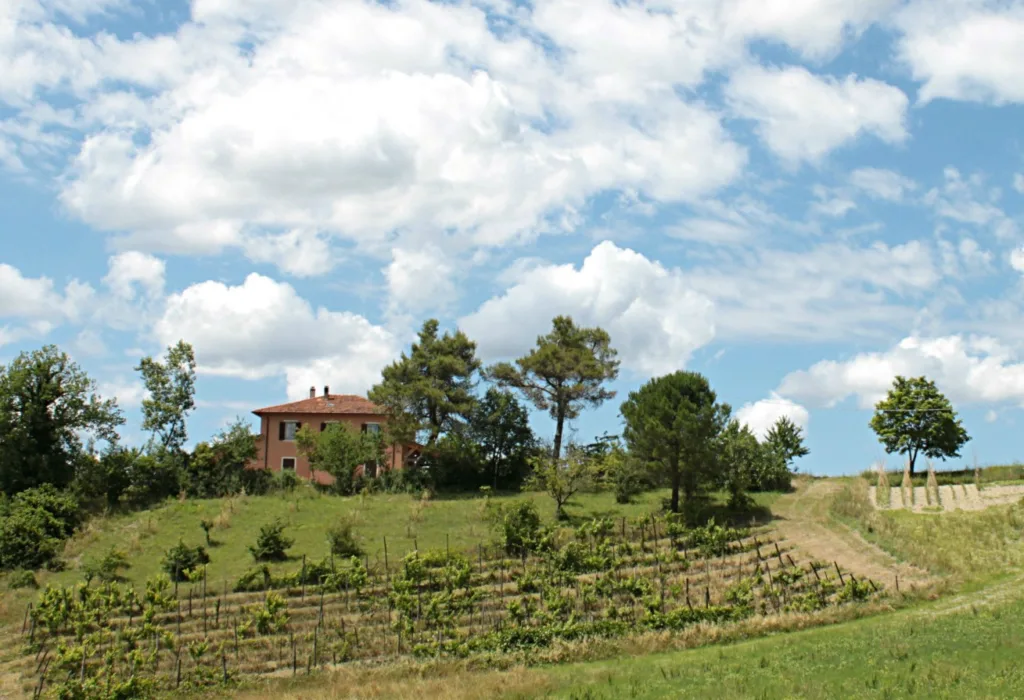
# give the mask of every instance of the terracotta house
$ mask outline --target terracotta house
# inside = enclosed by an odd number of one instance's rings
[[[300,476],[325,484],[333,482],[333,476],[324,472],[311,470],[308,460],[299,453],[294,436],[303,425],[311,426],[313,430],[323,431],[331,423],[346,423],[364,432],[379,432],[386,424],[388,418],[381,408],[363,396],[330,394],[326,385],[322,395],[317,395],[315,387],[310,388],[309,398],[294,402],[262,408],[252,412],[261,418],[257,459],[249,467],[276,471],[291,470]],[[363,470],[373,476],[383,470],[402,469],[419,455],[420,445],[395,445],[385,448],[385,463],[364,465]]]

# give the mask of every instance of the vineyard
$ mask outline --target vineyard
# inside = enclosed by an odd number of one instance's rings
[[[25,613],[21,633],[4,643],[22,650],[16,664],[27,695],[86,698],[142,696],[159,689],[196,689],[259,675],[308,673],[348,661],[381,662],[401,656],[426,657],[516,653],[582,638],[621,636],[645,630],[677,630],[699,623],[722,623],[787,611],[809,611],[868,598],[880,590],[873,581],[859,580],[833,563],[802,561],[791,545],[763,530],[737,530],[713,524],[689,529],[671,518],[649,517],[632,520],[594,519],[560,535],[542,528],[528,536],[512,531],[497,544],[480,545],[472,552],[437,550],[411,552],[398,561],[389,561],[386,540],[381,561],[362,559],[304,561],[289,573],[275,576],[266,568],[253,568],[231,586],[212,591],[202,570],[190,572],[189,583],[178,584],[163,576],[149,580],[143,590],[116,583],[82,583],[70,588],[47,588]]]

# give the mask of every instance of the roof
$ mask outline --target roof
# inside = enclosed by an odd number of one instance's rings
[[[384,410],[364,397],[356,395],[343,395],[331,394],[327,396],[320,395],[316,397],[279,405],[262,408],[252,412],[256,415],[273,414],[383,414]]]

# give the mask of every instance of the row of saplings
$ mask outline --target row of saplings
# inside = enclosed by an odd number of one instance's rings
[[[401,650],[423,656],[488,652],[508,653],[584,637],[625,635],[638,629],[679,629],[699,621],[720,622],[735,620],[770,609],[756,609],[755,589],[766,584],[759,576],[743,576],[726,589],[721,605],[666,607],[664,582],[640,574],[577,578],[580,574],[615,571],[637,554],[635,545],[612,542],[613,523],[603,518],[579,526],[574,539],[556,548],[554,533],[541,525],[530,503],[506,511],[498,524],[499,544],[507,556],[533,555],[542,564],[518,572],[515,579],[520,595],[510,598],[500,624],[467,635],[457,632],[487,592],[472,585],[472,563],[463,555],[444,551],[410,552],[388,584],[386,603],[394,613],[390,626]],[[168,616],[180,603],[168,576],[148,581],[142,594],[108,580],[101,585],[81,584],[75,588],[46,588],[32,612],[27,642],[37,657],[41,683],[58,696],[80,698],[141,697],[170,682],[175,687],[230,682],[236,675],[228,670],[229,640],[183,641],[167,624]],[[309,584],[324,592],[354,592],[358,607],[369,610],[383,601],[359,596],[369,585],[378,585],[357,556],[340,569],[329,562],[316,562],[272,580],[262,569],[259,577],[248,573],[236,583],[236,591]],[[707,559],[732,552],[745,533],[713,524],[691,530],[669,519],[665,522],[675,550],[694,550]],[[235,655],[239,638],[281,634],[290,627],[286,599],[269,591],[262,602],[247,606],[235,620]],[[873,588],[852,578],[839,590],[830,582],[789,597],[784,610],[813,610],[824,606],[833,593],[836,602],[864,599]],[[280,558],[290,544],[278,522],[264,528],[252,554]],[[324,639],[323,653],[337,662],[352,659],[359,629],[340,630],[332,640]],[[804,572],[797,567],[776,573],[775,586],[796,584]],[[201,557],[183,570],[187,581],[202,567]]]

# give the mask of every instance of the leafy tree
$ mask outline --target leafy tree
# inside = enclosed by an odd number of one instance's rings
[[[435,318],[425,322],[418,335],[418,342],[413,343],[409,355],[403,353],[401,357],[382,371],[382,382],[372,388],[368,395],[370,400],[386,409],[389,415],[389,429],[395,441],[411,441],[420,432],[427,432],[426,446],[433,448],[442,433],[460,429],[477,402],[473,394],[475,373],[480,369],[480,362],[476,357],[476,344],[461,331],[439,335],[439,323]]]
[[[296,444],[298,449],[309,461],[311,468],[329,473],[335,478],[334,488],[341,494],[346,495],[353,493],[355,475],[358,467],[373,462],[384,462],[383,443],[380,437],[372,434],[359,432],[349,424],[335,423],[329,425],[321,432],[314,431],[309,425],[304,425],[296,434]]]
[[[565,506],[574,495],[592,483],[595,476],[595,466],[593,460],[580,448],[570,445],[564,458],[557,461],[547,454],[538,456],[533,459],[533,471],[527,483],[527,488],[543,491],[549,494],[555,502],[555,515],[558,520],[566,519]]]
[[[743,509],[751,504],[747,492],[789,489],[791,474],[780,451],[770,444],[759,442],[749,427],[731,419],[721,435],[717,452],[720,475],[730,495],[730,506],[735,509]]]
[[[163,568],[173,581],[185,582],[189,580],[187,572],[195,572],[202,566],[210,562],[210,558],[205,548],[200,545],[193,547],[187,545],[180,539],[179,543],[167,551],[162,563]]]
[[[141,454],[139,450],[122,446],[117,444],[112,444],[98,456],[91,454],[84,454],[78,461],[72,489],[83,501],[93,507],[102,507],[109,511],[118,507],[124,494],[131,485],[132,471],[134,464]]]
[[[50,345],[29,353],[23,352],[7,366],[0,365],[0,488],[4,493],[13,494],[46,483],[62,488],[71,483],[83,451],[82,436],[92,435],[111,444],[117,441],[117,427],[125,423],[114,399],[103,400],[97,395],[95,384],[81,368],[55,346]]]
[[[609,486],[613,492],[617,503],[622,504],[631,503],[634,497],[641,493],[647,484],[647,472],[642,462],[629,453],[622,445],[616,442],[596,457],[598,461],[597,468],[605,484]]]
[[[959,457],[961,448],[970,438],[949,401],[937,388],[933,382],[924,377],[908,378],[897,376],[887,396],[875,406],[875,414],[869,423],[888,453],[907,454],[910,472],[914,473],[915,462],[920,453],[929,458],[942,458]]]
[[[343,516],[336,525],[328,529],[327,538],[330,550],[333,555],[339,557],[358,557],[364,555],[364,550],[355,529],[355,524],[351,518]]]
[[[245,474],[247,465],[254,460],[257,454],[257,437],[251,430],[249,424],[239,417],[232,425],[218,434],[211,443],[203,442],[197,444],[190,459],[186,462],[184,483],[187,496],[202,498],[215,498],[237,493],[245,483]]]
[[[134,448],[124,458],[129,461],[130,469],[129,487],[123,493],[123,502],[134,507],[144,507],[163,500],[179,493],[183,474],[182,454],[178,451],[171,451],[158,445],[146,452]]]
[[[527,471],[529,458],[536,448],[536,440],[529,423],[528,410],[509,392],[491,387],[470,415],[469,432],[471,439],[478,447],[493,488],[498,489],[499,479],[514,481],[517,486],[521,476]]]
[[[585,406],[597,406],[615,396],[615,392],[605,389],[604,384],[617,378],[619,365],[616,352],[610,345],[610,336],[603,329],[578,327],[569,316],[559,316],[554,319],[552,333],[537,338],[537,346],[524,356],[512,363],[499,363],[488,369],[486,374],[500,385],[517,389],[540,410],[548,411],[556,423],[552,462],[556,464],[560,461],[565,421],[576,419]]]
[[[784,461],[787,467],[792,469],[792,463],[795,458],[803,457],[809,454],[808,448],[804,445],[802,428],[795,423],[787,416],[781,416],[773,425],[765,436],[764,444],[778,453]]]
[[[287,551],[294,543],[294,539],[287,537],[284,533],[285,526],[279,519],[261,527],[255,545],[249,547],[249,550],[256,561],[283,561],[287,559]]]
[[[81,522],[81,510],[77,501],[71,494],[57,490],[53,485],[45,484],[39,487],[23,491],[9,501],[4,502],[0,511],[0,569],[35,569],[50,564],[56,560],[65,540],[70,536]]]
[[[195,358],[192,346],[181,339],[176,345],[168,347],[165,359],[161,362],[150,357],[143,358],[135,369],[140,373],[148,395],[142,402],[143,420],[142,428],[153,433],[164,449],[175,451],[181,450],[187,440],[186,418],[194,408],[195,382]]]
[[[652,465],[668,482],[672,490],[670,509],[679,513],[681,491],[690,517],[696,514],[699,497],[703,491],[721,480],[716,472],[718,464],[715,453],[719,436],[727,424],[732,409],[727,405],[719,403],[706,378],[697,373],[681,371],[651,380],[630,395],[620,409],[625,422],[624,437],[630,452]]]

